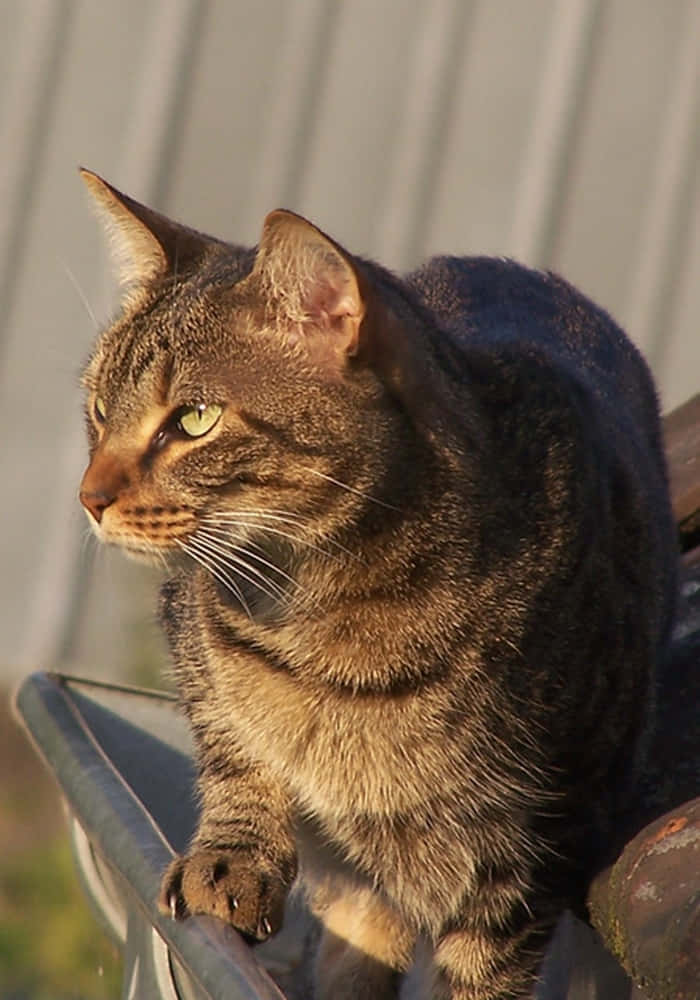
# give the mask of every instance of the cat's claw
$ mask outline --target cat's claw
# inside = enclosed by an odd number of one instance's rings
[[[269,863],[256,872],[251,850],[245,849],[220,849],[194,850],[191,854],[175,859],[164,874],[159,902],[160,911],[175,920],[182,920],[193,914],[205,914],[213,916],[233,926],[250,940],[267,940],[282,925],[287,883]]]

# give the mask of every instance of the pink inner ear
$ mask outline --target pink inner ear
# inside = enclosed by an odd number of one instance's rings
[[[303,293],[303,308],[308,320],[297,327],[297,335],[311,345],[314,341],[317,352],[323,344],[322,353],[330,357],[353,356],[358,350],[359,332],[363,315],[363,305],[356,279],[351,269],[342,261],[327,260],[309,279]],[[321,334],[320,338],[312,336],[314,330]]]
[[[314,351],[338,357],[356,353],[365,306],[356,271],[350,258],[323,233],[306,220],[283,210],[276,210],[266,218],[255,268],[279,325],[292,339],[314,345]]]
[[[360,307],[353,281],[348,278],[344,272],[339,271],[317,276],[307,294],[306,308],[313,321],[322,324],[335,320],[350,316],[359,316]]]

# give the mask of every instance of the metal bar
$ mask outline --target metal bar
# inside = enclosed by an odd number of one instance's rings
[[[16,696],[16,708],[44,760],[57,777],[69,805],[95,850],[112,867],[124,892],[122,901],[127,910],[127,946],[133,946],[133,962],[127,962],[126,997],[152,995],[138,990],[140,969],[133,967],[137,955],[150,946],[150,936],[131,924],[133,919],[146,919],[198,986],[196,995],[218,1000],[284,1000],[281,993],[234,929],[213,918],[196,916],[177,923],[159,912],[156,903],[161,874],[173,856],[168,840],[153,816],[152,806],[136,793],[101,743],[90,722],[83,712],[84,705],[73,698],[71,685],[56,677],[38,674],[25,679]],[[119,718],[106,713],[107,726],[118,723]]]

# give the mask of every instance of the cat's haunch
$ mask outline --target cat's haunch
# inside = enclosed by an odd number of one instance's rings
[[[644,360],[609,316],[560,278],[501,259],[438,257],[403,279],[352,255],[306,220],[283,210],[268,215],[256,250],[235,247],[167,220],[86,171],[82,173],[111,237],[125,291],[122,314],[100,336],[83,375],[90,457],[79,495],[99,539],[167,567],[159,611],[172,652],[180,701],[191,725],[198,758],[201,817],[193,843],[166,873],[160,905],[174,916],[210,912],[257,940],[277,931],[291,884],[299,884],[324,929],[313,965],[317,1000],[395,999],[408,969],[423,998],[509,1000],[530,996],[547,941],[563,907],[581,907],[587,881],[604,858],[611,831],[626,808],[654,721],[654,675],[667,647],[674,608],[676,552],[654,389]]]

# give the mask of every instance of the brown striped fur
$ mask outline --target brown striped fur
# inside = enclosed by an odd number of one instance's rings
[[[634,781],[653,716],[654,675],[668,638],[674,599],[674,545],[654,392],[644,361],[609,317],[559,278],[501,260],[437,258],[403,280],[352,256],[306,221],[283,211],[268,216],[257,252],[231,246],[172,223],[85,172],[84,176],[114,239],[128,290],[122,314],[100,338],[84,374],[91,456],[80,494],[100,538],[169,567],[160,605],[183,708],[191,723],[199,758],[200,825],[190,849],[164,876],[161,904],[175,913],[212,912],[256,940],[276,931],[293,880],[301,883],[325,928],[316,962],[317,1000],[394,997],[409,966],[425,997],[500,1000],[530,996],[547,939],[563,906],[577,906]],[[221,414],[203,436],[188,436],[181,422],[186,408],[213,404]]]

